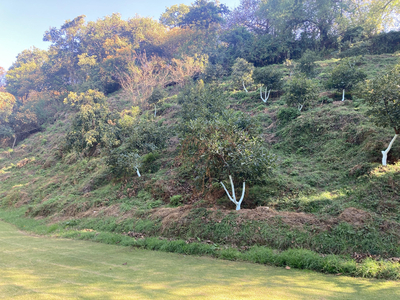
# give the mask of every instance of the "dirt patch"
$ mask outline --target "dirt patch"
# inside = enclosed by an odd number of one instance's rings
[[[180,222],[181,221],[187,217],[191,210],[192,206],[188,205],[184,206],[183,206],[175,208],[162,208],[154,210],[154,213],[152,213],[152,217],[156,219],[161,219],[162,227],[163,232],[166,228],[167,228],[172,224],[176,222]]]
[[[332,219],[328,220],[320,219],[311,214],[291,212],[279,212],[267,207],[258,207],[255,209],[242,209],[237,212],[237,220],[238,224],[251,220],[262,221],[269,223],[281,222],[294,228],[300,229],[304,226],[311,226],[322,231],[328,230],[338,222]],[[151,214],[152,218],[157,218],[162,220],[163,230],[174,223],[185,223],[187,217],[192,209],[191,205],[174,208],[162,208],[156,210]],[[227,215],[232,212],[232,210],[208,209],[210,213],[207,218],[210,222],[219,222]]]
[[[372,220],[372,216],[369,213],[362,210],[351,207],[346,209],[339,215],[338,219],[342,221],[346,222],[358,227],[362,226],[366,223],[370,222]]]

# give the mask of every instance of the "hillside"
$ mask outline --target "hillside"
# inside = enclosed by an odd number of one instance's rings
[[[354,258],[372,256],[395,260],[400,254],[400,143],[395,143],[389,155],[387,167],[381,166],[381,151],[386,148],[393,135],[392,130],[376,127],[365,117],[366,105],[359,99],[341,101],[341,95],[336,96],[333,90],[321,90],[319,100],[311,103],[306,110],[291,118],[279,117],[281,111],[288,108],[278,92],[265,104],[261,101],[257,86],[248,86],[249,93],[230,88],[230,77],[224,77],[220,84],[229,100],[227,108],[241,111],[257,120],[261,126],[263,139],[277,159],[271,174],[247,188],[241,211],[234,211],[234,205],[227,197],[221,185],[213,183],[205,188],[197,185],[193,176],[182,161],[181,140],[176,128],[182,122],[181,115],[182,107],[177,96],[182,90],[178,87],[167,88],[168,95],[158,104],[156,120],[168,134],[167,146],[161,150],[148,153],[141,167],[141,178],[136,175],[116,177],[111,174],[101,149],[88,157],[73,151],[65,151],[65,139],[77,111],[72,109],[61,112],[39,132],[32,134],[13,149],[2,149],[0,153],[0,188],[1,210],[19,218],[33,218],[60,230],[75,232],[90,231],[124,234],[137,239],[155,237],[204,242],[222,247],[229,246],[244,251],[255,245],[281,250],[300,248],[312,250],[322,255],[336,254]],[[399,60],[397,53],[365,56],[359,66],[371,78]],[[132,106],[127,95],[121,91],[108,95],[107,102],[113,112],[120,112]],[[331,59],[317,62],[319,78],[323,80],[324,76],[339,60]],[[153,106],[142,106],[141,117],[146,118],[154,112]],[[279,65],[287,78],[290,72],[286,65]]]

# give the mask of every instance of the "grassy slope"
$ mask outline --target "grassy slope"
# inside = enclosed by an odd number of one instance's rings
[[[0,200],[3,207],[23,207],[27,217],[45,218],[47,222],[56,223],[65,228],[90,229],[120,233],[131,231],[139,232],[147,236],[166,236],[172,238],[211,240],[221,244],[227,243],[239,247],[257,244],[265,245],[282,250],[293,247],[302,247],[326,254],[332,253],[348,255],[357,252],[377,254],[387,257],[400,256],[400,186],[400,163],[383,168],[379,166],[380,154],[392,137],[391,130],[378,128],[371,124],[363,114],[366,108],[357,100],[320,105],[315,103],[297,119],[284,125],[278,125],[276,118],[277,113],[284,105],[280,99],[274,98],[266,107],[259,99],[259,93],[231,92],[231,107],[245,111],[259,118],[263,125],[265,138],[279,158],[279,163],[274,175],[265,184],[250,188],[243,204],[243,208],[254,208],[261,205],[269,207],[269,211],[245,210],[238,214],[229,212],[233,207],[219,186],[206,196],[193,193],[190,176],[177,167],[176,154],[177,139],[171,139],[169,148],[164,150],[156,162],[161,168],[155,173],[144,173],[141,179],[136,177],[123,180],[111,180],[100,155],[87,160],[74,153],[62,154],[59,148],[70,121],[71,114],[60,114],[54,123],[47,126],[45,131],[33,135],[22,143],[13,151],[5,150],[0,153]],[[397,55],[367,56],[362,66],[372,77],[397,61]],[[178,122],[179,107],[175,96],[168,98],[158,112],[168,127]],[[337,60],[320,61],[320,80],[324,78]],[[181,195],[181,202],[190,206],[175,208],[169,206],[169,198],[175,195]],[[119,110],[127,102],[118,94],[110,98],[111,105]],[[396,142],[388,159],[391,163],[400,157],[400,145]]]
[[[268,295],[268,299],[377,299],[394,299],[400,297],[400,285],[396,282],[385,282],[377,280],[356,279],[348,277],[322,276],[310,271],[288,270],[246,263],[219,261],[203,257],[189,257],[175,254],[155,252],[87,242],[62,239],[51,239],[23,234],[10,225],[0,222],[0,299],[155,299],[175,299],[179,298],[218,299],[243,299],[261,299]]]

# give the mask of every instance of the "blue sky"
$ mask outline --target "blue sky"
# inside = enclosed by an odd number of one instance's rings
[[[3,68],[8,69],[19,53],[33,46],[43,49],[47,49],[50,43],[42,41],[44,32],[51,27],[60,27],[67,19],[71,20],[80,15],[86,15],[86,21],[93,21],[113,13],[120,13],[123,19],[127,19],[138,14],[141,16],[157,18],[164,12],[166,7],[182,3],[189,5],[195,0],[66,0],[62,1],[58,0],[0,0],[0,64]],[[225,4],[232,8],[239,5],[240,0],[221,0],[220,2]]]

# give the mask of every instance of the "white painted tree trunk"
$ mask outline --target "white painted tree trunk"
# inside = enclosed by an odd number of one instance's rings
[[[381,151],[382,153],[382,165],[385,166],[387,165],[387,155],[391,148],[398,135],[399,134],[395,134],[394,138],[391,141],[388,147],[385,151]]]
[[[245,86],[244,81],[243,82],[243,86],[245,91],[248,93],[248,91]]]
[[[300,104],[299,102],[298,107],[299,112],[301,112],[302,108],[303,108],[304,104]]]
[[[262,87],[260,87],[260,95],[261,99],[265,104],[269,98],[270,94],[270,92],[271,90],[268,91],[268,96],[267,93],[268,88],[266,86],[265,93],[264,97],[263,99],[262,92]]]
[[[232,197],[229,193],[222,181],[220,182],[228,196],[228,197],[236,206],[236,210],[240,210],[240,207],[242,202],[244,198],[245,192],[245,182],[243,182],[243,188],[241,197],[239,201],[236,200],[234,185],[231,174],[229,176],[232,189]]]
[[[17,136],[15,133],[14,139],[13,146],[12,144],[12,148],[13,150],[16,143],[17,137]]]
[[[138,168],[136,168],[137,173],[138,177],[141,177],[141,175]]]
[[[154,117],[156,117],[157,110],[156,105],[155,103],[154,106],[155,104],[155,108]]]
[[[342,100],[343,102],[345,99],[345,89],[343,89]]]

